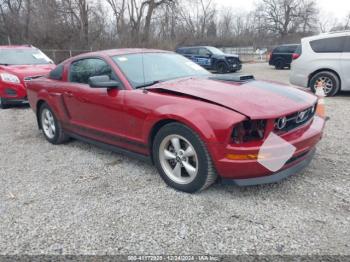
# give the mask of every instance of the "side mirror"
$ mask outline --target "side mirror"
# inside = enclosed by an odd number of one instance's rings
[[[109,76],[107,75],[103,75],[101,76],[94,76],[89,78],[88,83],[90,87],[95,88],[118,88],[121,86],[119,82],[114,80],[111,80]]]

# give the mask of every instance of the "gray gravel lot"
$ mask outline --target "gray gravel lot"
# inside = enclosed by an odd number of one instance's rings
[[[329,254],[350,255],[350,181],[349,166],[350,144],[350,93],[342,93],[336,97],[327,99],[326,103],[330,120],[327,124],[325,136],[311,165],[302,173],[278,184],[245,188],[217,184],[205,191],[194,195],[176,192],[164,184],[153,166],[76,141],[60,146],[54,146],[48,143],[37,129],[34,114],[26,107],[0,110],[0,254],[7,254],[174,254]],[[277,71],[265,64],[244,65],[244,72],[255,74],[257,78],[288,82],[289,70]]]

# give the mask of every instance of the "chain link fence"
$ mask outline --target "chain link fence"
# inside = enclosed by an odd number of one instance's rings
[[[240,60],[244,62],[267,62],[269,58],[269,50],[271,50],[271,47],[262,48],[246,47],[221,47],[223,48],[219,48],[225,53],[230,54],[236,54],[240,56]]]
[[[246,62],[268,62],[268,55],[270,48],[266,48],[256,49],[253,47],[222,47],[221,50],[226,53],[231,54],[236,54],[240,56],[241,61]],[[71,57],[84,53],[93,51],[92,49],[88,50],[69,50],[49,49],[48,49],[42,51],[48,56],[57,64]]]

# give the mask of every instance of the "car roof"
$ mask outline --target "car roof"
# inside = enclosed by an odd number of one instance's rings
[[[301,44],[282,44],[275,47],[288,46],[297,46]]]
[[[184,47],[179,47],[176,49],[182,49],[189,48],[187,49],[192,48],[204,48],[213,47],[211,46],[182,46]]]
[[[99,55],[105,56],[109,56],[126,55],[130,54],[147,53],[172,53],[172,52],[164,50],[153,49],[135,48],[124,48],[120,49],[116,49],[104,50],[92,52],[84,53],[80,55],[74,57],[74,59],[76,58],[88,56],[101,56]]]
[[[345,36],[350,36],[350,31],[335,31],[337,32],[332,32],[324,33],[317,35],[304,38],[302,39],[305,41],[309,41],[321,39],[328,38],[338,37]]]

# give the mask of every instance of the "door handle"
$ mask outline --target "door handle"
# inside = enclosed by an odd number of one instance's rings
[[[67,91],[66,93],[65,91],[65,95],[68,97],[72,97],[75,95],[71,92]]]

